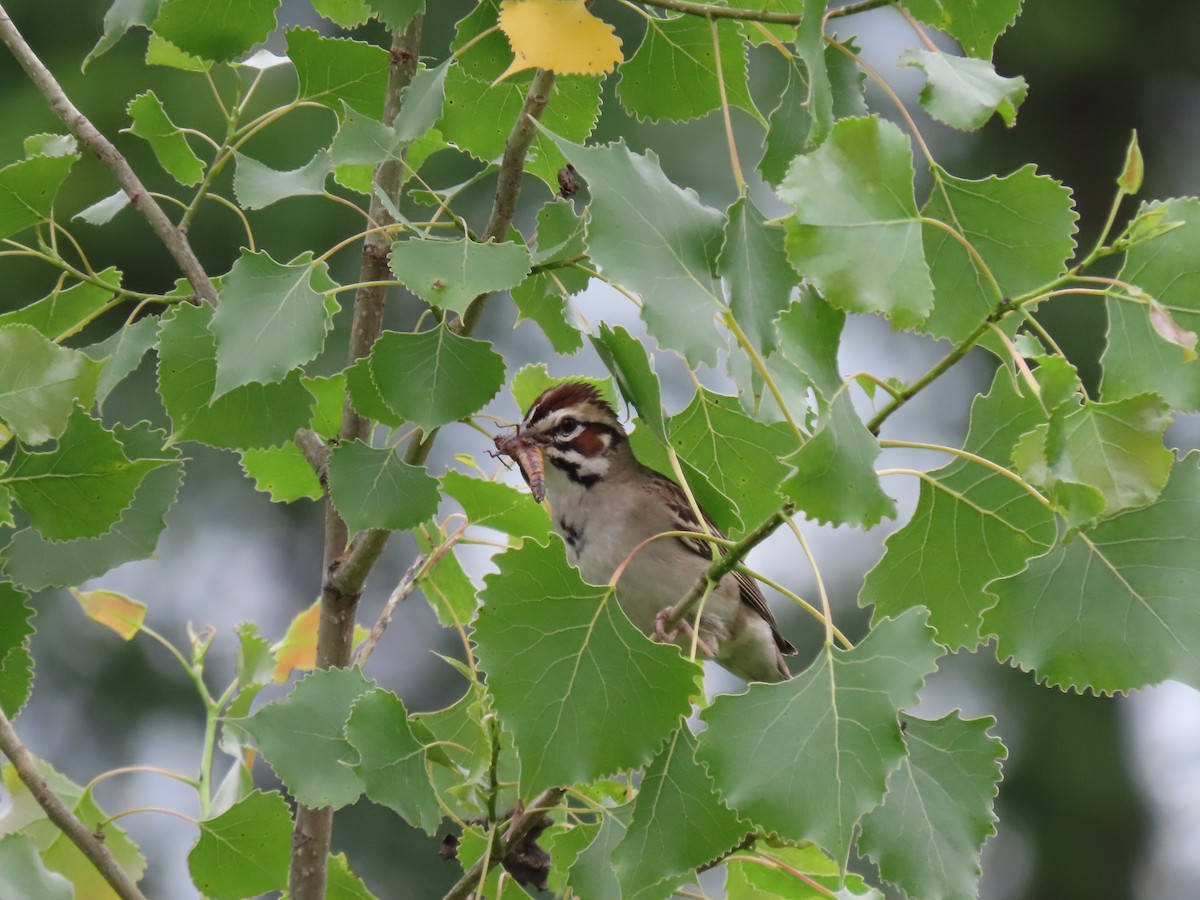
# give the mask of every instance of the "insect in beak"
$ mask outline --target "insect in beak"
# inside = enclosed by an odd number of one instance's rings
[[[500,454],[509,456],[516,461],[535,500],[540,503],[545,497],[544,459],[540,445],[516,433],[511,435],[500,435],[495,438],[495,445]]]

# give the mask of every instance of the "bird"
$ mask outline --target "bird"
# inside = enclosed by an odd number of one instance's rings
[[[536,502],[548,501],[554,530],[565,542],[567,559],[587,582],[604,586],[620,569],[615,596],[626,616],[646,635],[687,647],[691,646],[691,626],[683,620],[673,634],[663,624],[674,605],[684,598],[711,566],[719,545],[697,537],[652,537],[669,531],[705,532],[678,483],[641,463],[634,455],[627,433],[614,409],[590,382],[566,381],[547,389],[534,401],[514,432],[496,436],[497,454],[511,457],[518,465]],[[748,682],[781,682],[791,677],[784,656],[797,653],[793,645],[784,638],[757,582],[742,571],[725,574],[704,602],[696,636],[697,652]],[[700,509],[710,535],[725,537]]]

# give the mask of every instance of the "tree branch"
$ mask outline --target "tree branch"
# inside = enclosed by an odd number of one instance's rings
[[[717,584],[725,575],[734,570],[750,551],[769,536],[795,512],[795,505],[788,503],[717,558],[684,598],[675,605],[672,611],[663,621],[664,630],[669,631],[674,629],[709,589],[709,585]]]
[[[0,5],[0,40],[8,47],[55,114],[83,146],[91,150],[114,175],[133,205],[140,211],[179,266],[199,297],[213,306],[217,301],[217,294],[204,268],[192,250],[184,232],[176,228],[154,200],[121,153],[72,103],[54,77],[29,46],[4,9]]]
[[[122,900],[147,900],[141,891],[105,846],[103,836],[95,834],[70,810],[53,790],[41,772],[36,759],[20,739],[7,716],[0,710],[0,749],[12,763],[19,777],[50,820],[75,844]]]
[[[385,531],[371,531],[359,537],[357,550],[364,552],[345,554],[348,534],[346,525],[331,502],[327,500],[325,516],[324,575],[316,663],[317,668],[344,667],[350,663],[356,610],[366,576],[383,551],[389,533]],[[333,809],[299,805],[297,809],[288,890],[292,900],[324,900],[327,874],[327,861],[332,838]],[[389,280],[387,252],[390,242],[385,232],[373,231],[364,239],[359,281],[364,285],[356,290],[349,348],[350,364],[368,355],[381,332],[386,288],[373,283]],[[392,37],[383,122],[390,126],[401,108],[403,90],[416,74],[423,18],[419,13],[404,32]],[[369,439],[371,422],[354,411],[347,391],[339,437],[343,440]],[[399,160],[385,160],[376,171],[376,185],[396,202],[404,168]],[[380,200],[373,196],[369,210],[372,220],[386,225],[394,222]]]
[[[503,860],[508,854],[530,831],[538,823],[548,810],[558,805],[565,794],[564,788],[550,788],[537,797],[530,806],[511,819],[509,825],[499,843],[490,853],[485,853],[444,896],[443,900],[465,900],[475,894],[480,881],[492,867]]]

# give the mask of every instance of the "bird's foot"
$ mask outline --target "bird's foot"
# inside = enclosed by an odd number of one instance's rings
[[[674,643],[681,630],[689,639],[689,643],[694,641],[697,651],[706,658],[713,658],[715,654],[713,650],[705,641],[695,634],[692,625],[686,619],[681,619],[673,629],[668,632],[665,627],[666,621],[673,612],[673,607],[666,607],[655,616],[655,638],[662,643]]]

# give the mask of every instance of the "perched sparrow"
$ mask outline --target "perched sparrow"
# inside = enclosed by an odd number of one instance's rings
[[[605,585],[622,564],[628,562],[617,583],[617,599],[626,614],[640,630],[688,646],[689,637],[662,635],[662,615],[686,595],[711,565],[714,544],[699,539],[663,538],[639,545],[653,536],[668,531],[703,531],[679,485],[639,463],[633,454],[626,433],[612,407],[588,383],[568,382],[547,390],[533,403],[515,434],[496,437],[497,450],[517,461],[536,500],[549,499],[555,531],[566,541],[568,558],[587,582]],[[705,601],[699,625],[698,649],[733,673],[749,681],[778,682],[791,676],[782,656],[797,652],[782,636],[755,580],[737,571],[725,576]],[[709,531],[721,535],[709,522]]]

